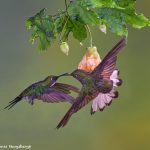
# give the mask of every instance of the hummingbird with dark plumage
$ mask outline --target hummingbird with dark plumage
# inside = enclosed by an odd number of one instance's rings
[[[54,76],[52,75],[47,77],[43,80],[35,83],[31,85],[27,88],[18,96],[13,100],[9,102],[9,105],[5,107],[6,110],[6,108],[10,109],[11,108],[19,102],[24,99],[28,101],[29,103],[33,105],[35,99],[40,100],[41,100],[44,102],[53,103],[64,102],[68,102],[72,104],[73,104],[74,100],[74,98],[68,94],[70,94],[72,90],[73,91],[77,93],[79,93],[79,92],[78,88],[74,87],[74,86],[62,83],[56,83],[57,80],[62,76],[69,75],[66,73],[58,76]]]
[[[116,65],[117,55],[120,51],[126,44],[126,38],[122,38],[108,53],[104,58],[100,64],[91,72],[86,72],[82,70],[78,69],[69,74],[79,81],[82,85],[81,91],[80,92],[75,101],[71,107],[63,118],[58,125],[57,128],[64,127],[67,123],[72,115],[78,111],[92,100],[97,100],[97,98],[101,98],[101,95],[99,94],[104,94],[103,97],[104,100],[102,101],[103,103],[100,101],[96,101],[96,105],[93,105],[93,110],[91,111],[97,110],[97,102],[100,108],[104,108],[101,106],[104,106],[104,102],[108,104],[110,103],[110,98],[105,94],[110,94],[108,95],[112,97],[116,97],[118,96],[118,92],[115,90],[115,86],[118,85],[118,87],[121,83],[121,81],[122,80],[118,79],[118,72],[115,67],[116,67]]]

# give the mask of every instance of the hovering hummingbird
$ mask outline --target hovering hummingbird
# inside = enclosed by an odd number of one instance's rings
[[[116,73],[118,73],[115,68],[116,65],[117,55],[120,51],[126,44],[126,38],[122,38],[108,53],[104,58],[100,64],[91,72],[86,72],[82,70],[78,69],[72,72],[70,75],[77,79],[82,85],[81,91],[73,104],[66,114],[60,122],[57,127],[57,129],[66,125],[72,115],[78,111],[88,103],[99,96],[100,93],[105,94],[110,93],[110,96],[117,97],[118,93],[116,92],[114,88],[114,84],[118,84],[119,85],[121,84],[121,80],[117,80],[116,82],[112,76],[112,72],[113,74],[113,76],[117,76]]]
[[[8,103],[10,104],[3,109],[9,108],[8,109],[12,108],[12,107],[23,99],[27,100],[29,103],[33,105],[35,99],[41,100],[44,102],[53,103],[64,102],[68,102],[72,104],[73,104],[74,100],[74,98],[68,94],[70,94],[72,90],[73,91],[77,93],[79,93],[79,89],[71,85],[60,83],[56,83],[57,79],[61,77],[62,76],[69,75],[66,73],[58,76],[54,76],[52,75],[47,77],[43,80],[35,83],[31,85],[27,88],[18,96],[13,100]]]

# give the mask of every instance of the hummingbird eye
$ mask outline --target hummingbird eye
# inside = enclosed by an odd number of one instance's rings
[[[51,77],[50,79],[52,82],[53,78],[53,77]]]
[[[58,77],[54,76],[50,78],[51,81],[56,80],[58,79],[56,78]]]

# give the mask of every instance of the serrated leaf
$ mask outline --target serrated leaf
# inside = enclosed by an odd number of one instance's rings
[[[53,30],[54,32],[54,26],[52,17],[45,14],[45,9],[42,9],[41,11],[34,16],[30,18],[26,21],[26,25],[27,29],[32,29],[30,28],[34,29],[32,31],[31,39],[32,43],[36,38],[39,38],[40,43],[39,44],[39,49],[41,50],[45,50],[50,46],[51,42],[55,37]]]
[[[124,12],[126,13],[125,14],[127,23],[131,25],[136,28],[140,28],[138,29],[145,27],[146,26],[150,26],[150,20],[147,18],[142,14],[138,14],[136,13],[132,10],[128,10]]]
[[[67,19],[64,13],[62,11],[62,15],[61,13],[54,18],[54,27],[55,25],[54,32],[58,34],[62,31],[62,30],[66,20]]]
[[[98,13],[101,20],[101,23],[106,25],[107,27],[110,31],[119,35],[122,36],[122,35],[127,36],[128,32],[127,30],[125,17],[124,14],[116,9],[110,8],[102,8],[98,10]]]
[[[59,13],[53,16],[47,15],[46,16],[45,9],[43,9],[38,13],[34,16],[30,18],[26,21],[26,28],[28,29],[32,29],[31,40],[30,40],[33,44],[36,39],[40,40],[39,47],[42,50],[48,49],[48,48],[57,37],[59,35],[60,42],[61,41],[65,42],[67,41],[70,34],[71,33],[73,33],[73,37],[79,41],[80,42],[86,39],[87,35],[87,31],[85,27],[88,25],[90,25],[94,26],[99,25],[101,30],[106,33],[106,26],[108,30],[121,36],[127,36],[128,34],[128,30],[127,26],[128,24],[134,27],[135,28],[141,28],[146,26],[150,26],[150,20],[147,18],[142,14],[138,14],[135,10],[135,6],[136,0],[72,0],[67,7],[67,11],[59,11]]]
[[[32,24],[31,20],[28,19],[28,21],[27,19],[25,25],[27,29],[31,29],[32,28]]]
[[[50,47],[50,42],[49,38],[47,38],[43,32],[39,31],[38,33],[39,37],[39,42],[40,40],[39,47],[38,45],[39,50],[43,51],[44,50],[48,49],[49,45]]]
[[[122,9],[127,8],[133,8],[135,4],[136,0],[77,0],[77,2],[83,6],[87,7],[98,8],[102,7],[117,8],[121,8],[119,9],[124,8]]]
[[[87,36],[87,31],[85,25],[84,25],[77,21],[74,21],[73,24],[73,33],[74,39],[75,37],[78,41],[79,39],[79,42],[82,42]]]
[[[115,4],[119,6],[120,7],[129,9],[130,7],[130,9],[133,8],[136,2],[136,0],[114,0]]]
[[[81,24],[80,22],[72,20],[69,18],[67,22],[66,27],[65,27],[63,35],[61,40],[63,41],[67,41],[70,33],[72,32],[75,39],[76,39],[80,42],[82,42],[87,36],[87,32],[84,24]]]
[[[76,3],[69,5],[68,9],[68,13],[70,17],[74,20],[78,21],[84,24],[90,25],[94,25],[99,24],[99,20],[98,16],[94,11],[90,10],[86,7],[84,7]]]
[[[128,24],[136,28],[141,28],[146,26],[150,26],[150,20],[147,18],[142,14],[137,14],[134,9],[124,9],[110,8],[106,7],[104,8],[100,8],[98,11],[99,16],[102,22],[104,22],[109,29],[111,31],[118,34],[119,35],[127,35],[128,31],[127,30],[127,24]]]

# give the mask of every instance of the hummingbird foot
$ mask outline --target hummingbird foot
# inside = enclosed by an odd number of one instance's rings
[[[34,103],[33,99],[28,97],[28,96],[24,98],[27,100],[29,104],[33,105]]]

